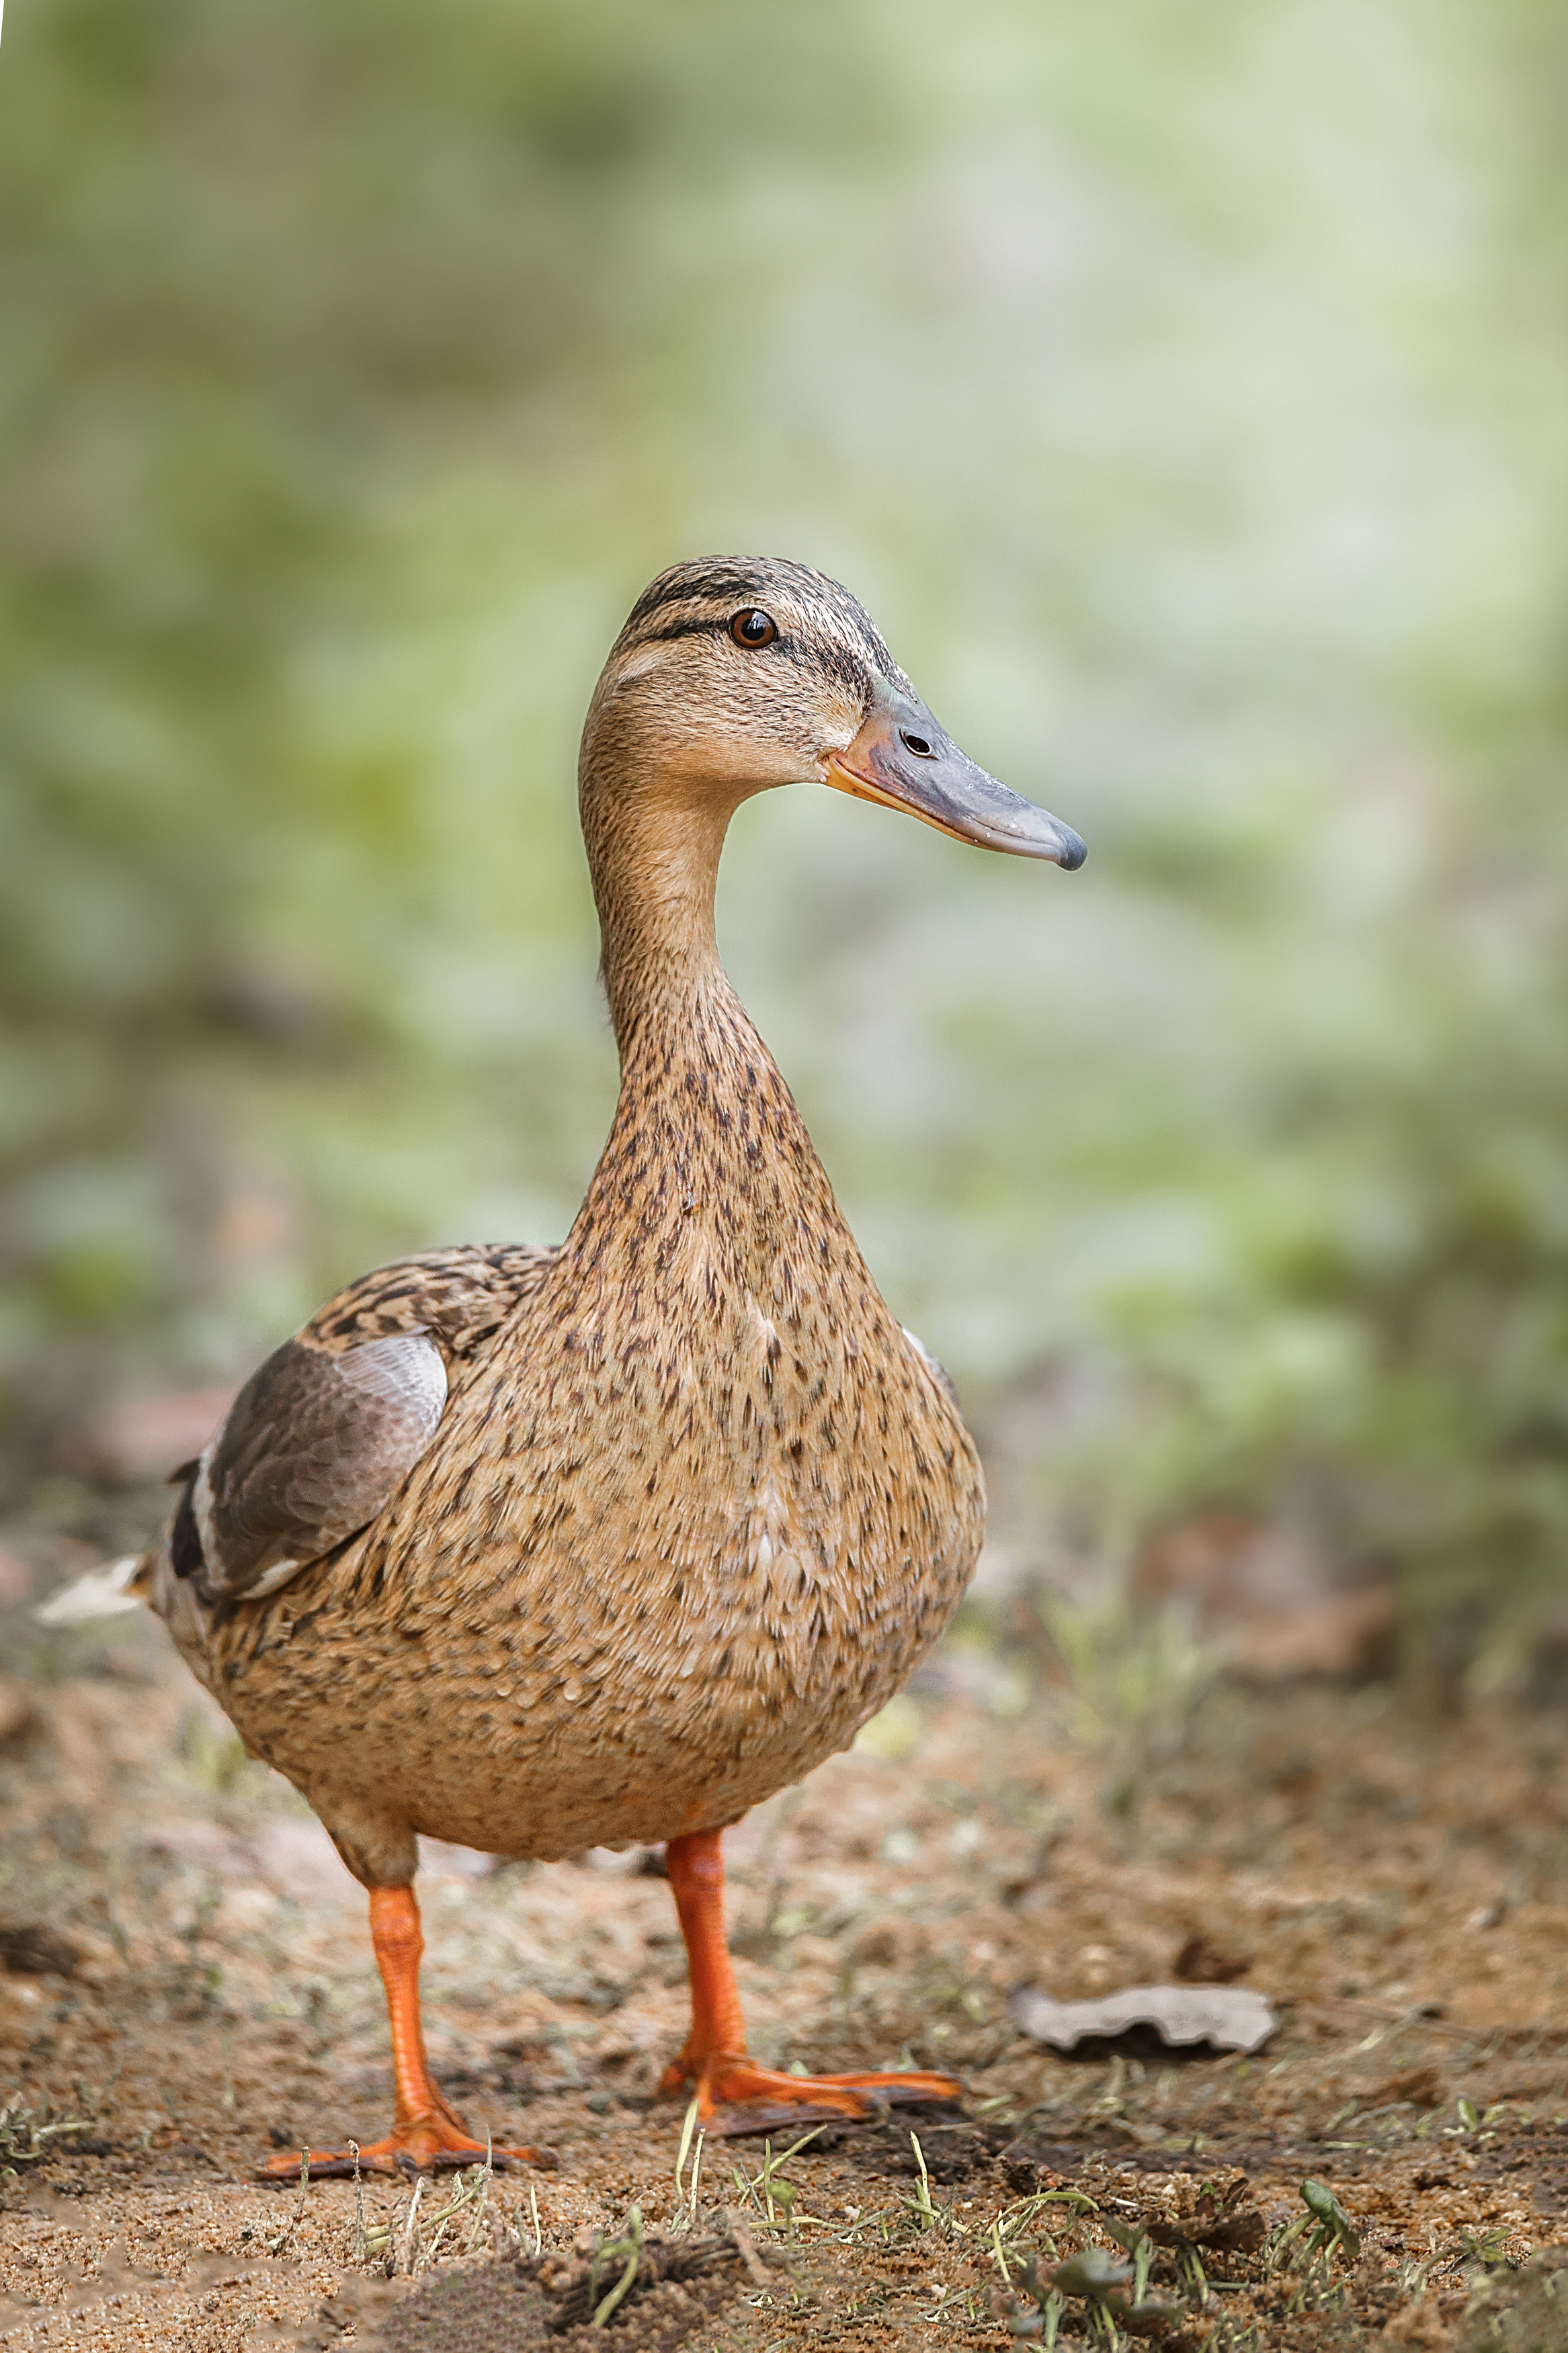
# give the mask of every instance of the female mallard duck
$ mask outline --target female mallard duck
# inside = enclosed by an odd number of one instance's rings
[[[579,1216],[560,1249],[465,1248],[412,1257],[350,1285],[258,1368],[185,1482],[168,1538],[142,1562],[137,1581],[247,1746],[302,1791],[369,1896],[372,1936],[390,2011],[397,2098],[393,2133],[358,2154],[362,2165],[465,2163],[479,2149],[429,2077],[419,2022],[416,1832],[514,1858],[555,1858],[589,1846],[662,1841],[689,1961],[693,2024],[665,2086],[692,2084],[704,2118],[727,2102],[866,2114],[867,2096],[953,2096],[952,2078],[917,2074],[794,2077],[751,2063],[721,1925],[721,1830],[851,1740],[937,1639],[973,1570],[985,1509],[980,1466],[943,1372],[879,1298],[787,1089],[726,977],[714,942],[714,885],[728,822],[743,799],[775,786],[815,780],[918,817],[961,840],[1076,868],[1086,854],[1079,837],[972,765],[921,704],[858,602],[826,576],[788,562],[716,558],[668,570],[637,600],[594,693],[582,747],[579,797],[622,1077],[613,1127]]]

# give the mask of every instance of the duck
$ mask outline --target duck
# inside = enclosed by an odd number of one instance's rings
[[[127,1578],[246,1744],[305,1797],[368,1899],[371,1942],[386,1996],[396,2093],[390,2133],[309,2156],[311,2175],[465,2166],[486,2152],[432,2078],[420,2024],[417,1839],[542,1862],[595,1848],[660,1848],[689,1963],[690,2028],[661,2088],[694,2100],[704,2128],[722,2133],[792,2117],[867,2117],[894,2101],[957,2099],[957,2078],[917,2070],[793,2075],[752,2059],[724,1931],[722,1832],[853,1740],[935,1644],[973,1575],[985,1525],[983,1469],[942,1366],[887,1306],[846,1222],[794,1099],[725,973],[715,939],[715,888],[728,827],[745,800],[784,786],[813,782],[921,820],[962,843],[1076,869],[1087,854],[1078,834],[980,769],[938,724],[857,597],[821,572],[783,558],[714,557],[675,564],[637,596],[594,690],[581,745],[578,801],[621,1081],[609,1134],[575,1220],[560,1246],[472,1245],[410,1255],[343,1288],[252,1373],[198,1459],[179,1466],[171,1524]],[[294,2152],[265,2160],[263,2177],[295,2178]],[[541,2161],[522,2146],[490,2151],[498,2165]]]

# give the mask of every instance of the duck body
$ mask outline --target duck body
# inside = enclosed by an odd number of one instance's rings
[[[515,1287],[510,1313],[448,1367],[447,1395],[436,1438],[369,1528],[268,1596],[201,1606],[166,1573],[163,1606],[181,1649],[256,1753],[293,1780],[368,1884],[413,1877],[415,1832],[516,1857],[554,1858],[592,1845],[659,1841],[726,1824],[843,1746],[902,1683],[943,1628],[972,1574],[984,1530],[979,1461],[940,1370],[890,1314],[847,1227],[788,1089],[721,976],[675,1021],[645,1024],[628,1057],[615,1125],[580,1216],[559,1252],[495,1252],[497,1304]],[[346,1310],[335,1301],[306,1330],[341,1328]]]
[[[868,2110],[866,2099],[952,2097],[953,2078],[920,2074],[795,2077],[751,2063],[722,1927],[721,1830],[848,1742],[935,1641],[972,1576],[984,1525],[982,1473],[945,1374],[888,1310],[847,1227],[796,1106],[723,972],[714,935],[714,890],[728,823],[744,799],[783,783],[816,781],[916,815],[964,841],[1077,866],[1079,838],[975,767],[939,728],[854,597],[818,573],[773,560],[713,559],[662,574],[636,604],[595,690],[584,737],[578,795],[622,1079],[611,1133],[573,1230],[558,1250],[505,1245],[435,1252],[380,1271],[341,1293],[253,1375],[198,1462],[184,1466],[174,1524],[133,1580],[247,1744],[304,1793],[369,1894],[373,1941],[387,1994],[398,2107],[391,2137],[310,2166],[312,2172],[467,2162],[482,2151],[431,2082],[418,2023],[417,1834],[520,1858],[661,1841],[690,1964],[693,2026],[665,2087],[693,2084],[709,2130]]]

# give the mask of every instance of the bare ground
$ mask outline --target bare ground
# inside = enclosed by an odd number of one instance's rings
[[[1000,1717],[995,1676],[954,1656],[861,1747],[774,1801],[729,1838],[734,1936],[755,2049],[777,2063],[942,2065],[963,2075],[968,2119],[897,2114],[880,2126],[827,2130],[768,2176],[761,2140],[708,2141],[695,2201],[676,2176],[683,2112],[652,2092],[684,2029],[684,1967],[667,1887],[635,1853],[527,1870],[437,1847],[422,1873],[428,2031],[436,2069],[477,2127],[553,2148],[556,2170],[496,2175],[445,2221],[453,2185],[373,2180],[279,2192],[247,2178],[259,2154],[382,2132],[391,2107],[386,2028],[358,1892],[293,1794],[243,1757],[148,1621],[122,1620],[56,1652],[50,1683],[10,1686],[0,1899],[0,2346],[217,2353],[277,2345],[450,2348],[614,2342],[633,2348],[1162,2343],[1171,2348],[1568,2346],[1568,2281],[1541,2252],[1568,2240],[1568,1849],[1563,1834],[1568,1747],[1557,1719],[1498,1706],[1438,1716],[1379,1688],[1215,1689],[1175,1751],[1139,1768],[1070,1736],[1051,1694]],[[1163,1980],[1196,1937],[1205,1967],[1271,1995],[1281,2023],[1254,2060],[1110,2046],[1069,2061],[1042,2051],[1009,2022],[1007,1990],[1030,1979],[1066,1998]],[[1300,2191],[1306,2178],[1332,2190],[1360,2249],[1315,2225]],[[1134,2282],[1093,2294],[1131,2246],[1153,2310],[1126,2318]],[[571,2327],[626,2274],[631,2285],[605,2329]],[[623,2236],[636,2204],[647,2253]]]

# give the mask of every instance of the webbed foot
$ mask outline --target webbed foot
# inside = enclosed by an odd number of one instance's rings
[[[548,2168],[553,2161],[549,2152],[524,2147],[488,2146],[473,2137],[438,2095],[437,2104],[416,2116],[399,2119],[390,2135],[358,2148],[357,2168],[363,2173],[402,2174],[458,2169],[485,2161],[488,2153],[496,2169],[505,2169],[524,2164]],[[307,2152],[310,2179],[352,2177],[357,2166],[353,2148]],[[299,2180],[305,2150],[283,2153],[262,2163],[257,2169],[259,2179],[279,2184]]]
[[[753,2063],[743,2054],[711,2053],[700,2058],[685,2052],[666,2072],[660,2088],[668,2095],[693,2084],[701,2127],[711,2137],[731,2137],[794,2125],[841,2119],[873,2119],[889,2105],[957,2101],[963,2088],[956,2077],[932,2073],[858,2072],[818,2076],[798,2076]]]

